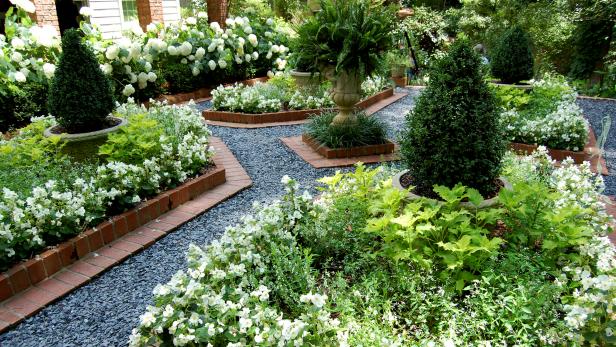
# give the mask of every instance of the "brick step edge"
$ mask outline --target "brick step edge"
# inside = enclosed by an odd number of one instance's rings
[[[395,149],[395,144],[389,140],[384,144],[360,146],[348,148],[337,149],[333,149],[321,144],[309,135],[305,133],[302,136],[302,141],[322,156],[328,159],[341,158],[348,158],[375,155],[388,154],[393,153]]]
[[[0,274],[0,292],[2,299],[0,305],[0,333],[36,313],[49,304],[88,282],[99,274],[116,265],[128,257],[141,251],[172,231],[223,201],[252,185],[251,179],[230,151],[219,138],[211,137],[211,144],[216,150],[214,161],[215,166],[206,173],[179,186],[142,203],[131,210],[110,219],[51,249],[46,251],[27,261],[16,265],[7,272]]]
[[[202,114],[205,120],[233,123],[250,124],[259,124],[281,122],[289,122],[305,120],[312,115],[318,115],[328,111],[334,111],[337,109],[333,108],[331,109],[319,109],[297,110],[293,110],[255,114],[235,112],[208,110],[204,110]],[[357,103],[356,108],[364,110],[373,105],[394,95],[394,89],[390,88],[371,96]]]

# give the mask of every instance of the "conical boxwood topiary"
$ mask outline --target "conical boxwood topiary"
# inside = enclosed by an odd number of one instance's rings
[[[401,151],[402,158],[409,170],[417,193],[434,198],[433,185],[452,187],[459,183],[478,190],[485,196],[495,191],[497,187],[495,183],[501,167],[501,160],[505,150],[505,144],[499,124],[499,114],[494,96],[488,87],[480,71],[481,61],[466,41],[458,41],[451,46],[448,55],[438,61],[430,73],[430,79],[427,87],[418,100],[415,108],[407,115],[405,128],[400,137]]]
[[[81,42],[81,34],[76,30],[71,29],[64,32],[62,40],[62,53],[56,73],[51,85],[48,101],[48,108],[51,114],[56,117],[59,125],[66,131],[70,133],[88,132],[102,129],[108,126],[106,118],[113,110],[114,104],[110,83],[101,70],[97,61],[91,50]]]
[[[499,79],[504,83],[517,83],[523,80],[531,79],[533,76],[533,69],[534,63],[530,45],[530,41],[527,34],[519,27],[515,26],[504,33],[502,38],[493,51],[491,58],[491,68],[493,76]]]

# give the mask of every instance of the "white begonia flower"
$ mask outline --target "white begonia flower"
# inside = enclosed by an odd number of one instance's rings
[[[208,65],[211,70],[215,70],[217,65],[216,62],[212,61],[214,60],[209,60]]]
[[[178,49],[174,46],[168,46],[167,50],[169,54],[169,55],[174,56],[178,55]]]
[[[30,28],[30,33],[35,42],[39,45],[50,48],[51,47],[59,47],[60,43],[60,39],[59,35],[57,31],[53,26],[49,25],[45,25],[43,26],[34,26]]]
[[[129,96],[135,93],[135,88],[131,85],[133,84],[127,84],[124,88],[122,92],[124,96]]]
[[[16,49],[20,49],[18,50],[24,49],[25,45],[25,42],[21,39],[17,37],[16,37],[11,40],[11,46]]]
[[[196,66],[195,65],[192,69],[192,72],[193,76],[198,76],[200,73],[200,69]]]
[[[188,62],[189,61],[185,58],[184,58],[179,61],[183,64],[187,64]]]
[[[180,53],[184,56],[187,56],[191,54],[192,52],[192,45],[188,42],[183,42],[181,46],[179,48]]]
[[[148,75],[148,81],[151,82],[155,82],[157,78],[157,75],[153,72],[149,71],[151,72],[148,72],[147,77]]]
[[[35,13],[36,9],[35,5],[30,1],[28,0],[10,0],[11,3],[16,6],[24,10],[29,13]]]
[[[210,22],[210,27],[212,30],[217,31],[221,30],[221,28],[218,22],[212,22],[211,24]]]
[[[189,61],[194,61],[195,60],[195,56],[193,55],[189,55],[188,58]]]
[[[274,25],[275,22],[274,21],[272,18],[268,18],[266,22],[267,25],[270,26]]]
[[[80,14],[85,17],[90,17],[92,14],[92,9],[90,7],[84,6],[85,7],[81,7],[79,11]]]
[[[225,60],[221,59],[219,60],[218,61],[218,65],[221,69],[225,69],[227,66],[227,62]]]
[[[158,27],[156,23],[151,23],[146,26],[146,30],[149,32],[156,33],[158,31]]]
[[[196,51],[195,56],[198,59],[202,59],[206,53],[205,49],[203,47],[199,47]]]
[[[107,75],[111,74],[113,72],[113,68],[111,64],[106,63],[101,65],[100,66],[100,67],[104,74]]]
[[[200,18],[208,18],[207,12],[201,11],[200,10],[197,14],[197,17]]]
[[[256,35],[252,34],[251,33],[248,37],[248,41],[254,46],[256,47],[258,45],[258,41]]]
[[[267,73],[267,75],[269,78],[273,78],[275,75],[270,69]]]
[[[190,17],[186,18],[185,22],[189,25],[196,25],[197,23],[197,19],[193,17]]]
[[[11,56],[11,60],[17,63],[20,63],[23,59],[23,57],[21,53],[17,52],[13,52]]]
[[[16,81],[22,83],[26,81],[26,75],[21,72],[22,71],[17,71],[16,73],[15,71],[14,77]]]
[[[258,60],[259,56],[259,53],[256,51],[255,50],[252,54],[253,61],[254,60]]]
[[[114,60],[118,57],[120,50],[119,46],[115,45],[111,45],[113,46],[110,46],[106,49],[105,56],[108,60]]]
[[[43,71],[45,75],[48,79],[51,79],[55,74],[56,66],[53,64],[49,63],[45,63],[43,66]]]
[[[277,45],[272,45],[271,50],[274,53],[278,53],[280,51],[280,47]]]

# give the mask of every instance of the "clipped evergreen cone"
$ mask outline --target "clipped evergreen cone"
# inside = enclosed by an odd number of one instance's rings
[[[533,78],[533,72],[534,62],[528,35],[519,27],[515,26],[504,33],[501,39],[496,46],[491,55],[491,71],[493,76],[499,79],[503,83],[510,84],[514,84]]]

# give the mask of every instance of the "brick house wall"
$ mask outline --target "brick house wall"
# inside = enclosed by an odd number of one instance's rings
[[[228,0],[207,0],[207,4],[208,20],[210,23],[214,22],[218,22],[223,28],[228,14]]]
[[[139,24],[145,32],[147,25],[153,22],[163,22],[163,0],[137,0],[137,7],[139,20]]]
[[[35,5],[36,11],[35,13],[31,14],[32,19],[36,21],[40,25],[49,25],[54,26],[59,33],[59,24],[56,9],[55,0],[32,0],[33,4]]]

